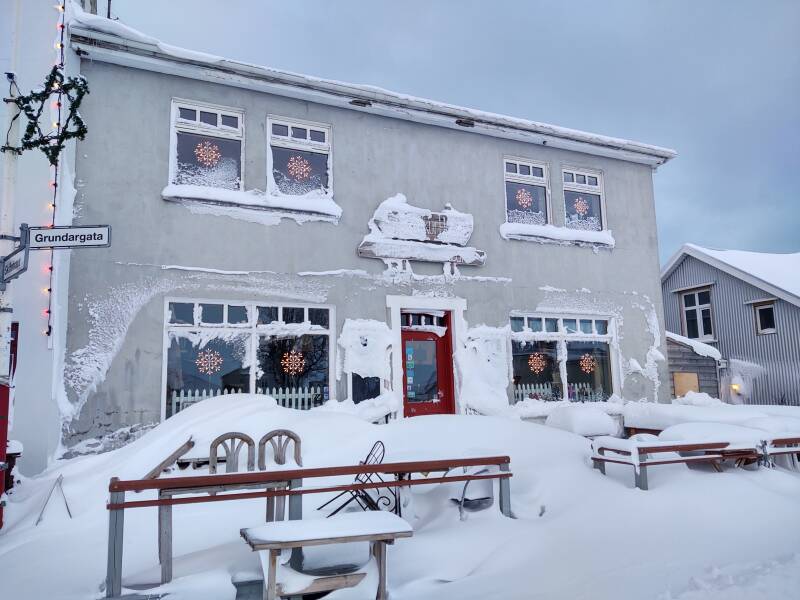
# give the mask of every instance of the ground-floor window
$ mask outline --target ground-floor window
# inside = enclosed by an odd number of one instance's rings
[[[610,347],[613,334],[609,319],[592,317],[564,317],[552,315],[527,315],[515,314],[511,316],[514,399],[518,401],[530,398],[543,400],[606,401],[613,393]]]
[[[320,306],[170,300],[166,302],[165,325],[165,415],[169,417],[199,400],[218,395],[253,392],[273,396],[281,405],[294,408],[311,408],[328,400],[331,380],[331,308]]]

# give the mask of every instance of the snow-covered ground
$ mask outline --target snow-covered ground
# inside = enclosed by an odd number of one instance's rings
[[[62,461],[40,476],[23,481],[9,498],[6,527],[0,534],[0,569],[4,598],[84,600],[99,597],[105,574],[108,515],[105,506],[109,477],[140,478],[191,435],[197,444],[191,452],[200,455],[217,434],[237,429],[257,438],[280,426],[296,431],[303,439],[303,462],[306,467],[352,464],[361,459],[378,438],[387,445],[386,461],[505,454],[511,455],[513,520],[502,517],[496,507],[459,519],[458,509],[449,499],[461,489],[438,486],[415,490],[408,517],[415,535],[389,548],[389,587],[394,600],[426,598],[648,600],[772,600],[793,598],[800,586],[800,473],[778,468],[712,470],[671,464],[650,470],[650,491],[634,490],[632,469],[611,465],[607,478],[591,468],[589,440],[569,432],[507,417],[465,416],[429,416],[374,425],[351,415],[328,411],[296,411],[278,408],[263,395],[213,398],[192,406],[119,450]],[[171,599],[234,599],[232,580],[252,579],[260,572],[257,558],[239,538],[239,528],[263,523],[264,500],[178,506],[174,510],[175,581],[162,589]],[[158,580],[156,508],[125,511],[124,584]],[[34,525],[46,495],[59,474],[74,518],[68,518],[59,491],[55,491],[40,525]],[[374,598],[374,577],[367,577],[356,589],[339,591],[330,598]],[[305,518],[322,517],[314,509],[325,497],[304,496]]]

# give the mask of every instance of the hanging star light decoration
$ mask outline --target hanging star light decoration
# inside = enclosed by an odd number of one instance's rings
[[[574,208],[577,213],[582,217],[586,216],[589,211],[590,207],[587,201],[581,197],[577,197],[574,202]]]
[[[195,363],[200,373],[212,375],[218,372],[221,368],[223,363],[223,359],[217,351],[213,350],[205,350],[198,353]]]
[[[543,372],[547,365],[547,361],[545,356],[541,353],[537,352],[529,356],[528,363],[530,369],[533,373],[537,375]]]
[[[581,371],[587,374],[591,374],[595,370],[597,363],[594,357],[588,353],[584,353],[579,360],[579,364]]]
[[[205,167],[209,168],[217,165],[221,157],[221,152],[218,146],[208,140],[198,143],[194,150],[195,157],[199,163]]]
[[[528,209],[532,205],[533,199],[531,194],[527,189],[521,188],[517,190],[515,197],[517,202],[520,207],[524,209]]]
[[[290,375],[297,375],[301,373],[305,366],[305,360],[302,352],[292,350],[292,351],[284,353],[281,359],[281,367],[283,368],[284,372]]]
[[[311,174],[311,165],[303,156],[293,156],[288,159],[287,168],[288,174],[296,180],[301,181],[308,179]]]

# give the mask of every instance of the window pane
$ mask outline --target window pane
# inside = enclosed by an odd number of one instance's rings
[[[544,176],[544,173],[542,168],[538,167],[532,167],[532,175],[540,178]]]
[[[276,185],[282,194],[303,195],[315,190],[327,193],[328,185],[328,154],[294,150],[272,146],[273,166],[273,177]]]
[[[291,137],[299,139],[307,139],[307,131],[305,128],[295,127],[291,127]]]
[[[586,179],[584,175],[580,174],[576,174],[575,177],[576,183],[582,184],[586,184]]]
[[[201,312],[201,323],[208,324],[221,324],[223,321],[223,304],[200,304]]]
[[[564,182],[570,183],[574,181],[574,178],[572,173],[568,172],[563,172]]]
[[[167,356],[167,402],[166,413],[168,417],[197,401],[228,392],[249,392],[249,369],[243,366],[249,344],[250,336],[246,334],[224,339],[214,338],[201,346],[196,343],[196,339],[189,333],[185,335],[171,335]]]
[[[211,125],[217,126],[217,114],[212,112],[200,111],[200,122]]]
[[[237,325],[242,324],[248,324],[248,314],[246,306],[234,305],[228,305],[228,323]]]
[[[530,175],[530,166],[522,164],[520,164],[519,167],[519,174],[522,175]]]
[[[367,377],[365,378],[353,372],[352,377],[352,385],[351,396],[354,403],[358,403],[364,400],[374,398],[380,395],[381,391],[381,382],[379,377]]]
[[[611,373],[608,344],[603,342],[567,342],[567,360],[568,398],[575,401],[606,401],[612,392]]]
[[[311,140],[317,142],[325,142],[325,132],[323,131],[311,129],[309,135]]]
[[[762,330],[775,330],[774,306],[764,306],[757,309],[760,323],[759,328]]]
[[[706,304],[710,304],[710,291],[706,290],[707,291],[702,291],[697,294],[698,300],[698,304],[702,305]]]
[[[288,136],[288,129],[289,129],[287,125],[272,123],[272,134],[280,136]]]
[[[323,403],[328,397],[329,358],[328,339],[327,335],[305,335],[297,337],[260,336],[257,353],[258,369],[261,374],[257,381],[257,388],[267,394],[275,397],[279,404],[287,406],[291,397],[292,402],[297,402],[296,397],[300,397],[300,404],[307,406],[316,406]]]
[[[305,318],[304,312],[304,308],[300,307],[283,307],[282,312],[282,319],[284,323],[300,323],[304,322]]]
[[[712,320],[711,313],[710,309],[703,309],[702,314],[703,334],[706,336],[713,336],[712,325]]]
[[[408,402],[437,401],[439,397],[438,375],[436,342],[431,340],[406,340],[403,344],[405,356],[405,373],[406,387],[405,396]]]
[[[577,321],[574,319],[563,319],[563,325],[566,333],[577,333]]]
[[[186,120],[193,121],[197,121],[197,114],[196,110],[187,108],[182,108],[182,106],[179,110],[179,118]]]
[[[695,310],[689,310],[685,312],[686,325],[687,337],[694,339],[699,337],[699,331],[698,327],[697,314]]]
[[[595,320],[595,326],[597,334],[606,335],[608,332],[608,321],[604,320]]]
[[[505,185],[506,189],[507,219],[508,223],[524,223],[542,225],[547,224],[546,197],[546,187],[507,181]]]
[[[262,325],[268,324],[278,321],[278,307],[267,307],[259,306],[257,309],[258,313],[257,324]]]
[[[524,317],[510,317],[511,330],[514,332],[519,332],[523,331],[524,327]]]
[[[512,342],[512,354],[514,395],[516,400],[523,400],[529,398],[544,400],[557,400],[562,398],[562,385],[557,357],[557,342],[532,342],[528,343]]]
[[[168,306],[169,310],[169,323],[174,324],[193,324],[194,320],[193,314],[194,308],[194,303],[176,303],[170,302]]]
[[[231,115],[221,115],[221,124],[224,126],[234,128],[238,128],[238,117]]]
[[[240,188],[241,170],[241,140],[233,140],[189,133],[177,132],[177,166],[173,182],[179,184],[200,185],[235,190]]]
[[[601,203],[599,195],[583,193],[566,190],[564,192],[565,199],[566,221],[566,226],[575,229],[599,231],[602,230]]]
[[[329,309],[312,308],[308,309],[309,316],[309,320],[312,325],[318,325],[327,328],[329,325]]]
[[[558,332],[558,319],[554,318],[545,318],[545,328],[546,332]]]
[[[581,333],[589,334],[593,334],[592,320],[583,320],[583,318],[580,322],[580,329]]]
[[[695,294],[687,294],[683,296],[683,302],[685,307],[692,307],[696,305],[696,299]]]
[[[517,173],[517,165],[516,163],[506,162],[505,164],[505,168],[506,172],[511,173]]]
[[[598,185],[598,181],[597,177],[591,176],[587,176],[587,181],[588,185],[596,186]]]
[[[528,318],[528,327],[534,332],[542,332],[542,318]]]

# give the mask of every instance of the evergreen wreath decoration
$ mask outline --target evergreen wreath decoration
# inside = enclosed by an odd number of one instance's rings
[[[78,111],[83,98],[89,92],[88,83],[83,76],[65,78],[61,66],[55,65],[45,79],[44,88],[32,91],[27,95],[20,95],[13,98],[4,98],[4,102],[16,105],[20,111],[13,119],[17,119],[21,113],[29,120],[19,146],[10,146],[7,133],[6,143],[0,148],[3,152],[10,151],[19,154],[26,150],[38,148],[46,155],[51,165],[56,167],[60,153],[64,150],[66,141],[72,139],[84,139],[88,131],[86,126]],[[59,109],[66,99],[68,111],[62,125],[53,132],[45,134],[42,130],[40,120],[47,103],[52,96],[57,96]],[[11,77],[12,83],[16,84]]]

